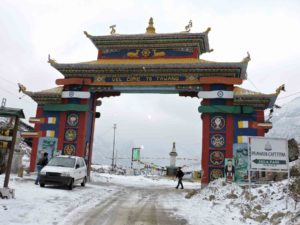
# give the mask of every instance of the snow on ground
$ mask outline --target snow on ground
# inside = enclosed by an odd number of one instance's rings
[[[34,185],[34,180],[35,176],[28,176],[21,178],[14,176],[11,177],[9,187],[14,188],[16,193],[15,199],[0,199],[0,224],[14,225],[15,224],[25,224],[29,225],[34,224],[71,224],[67,221],[73,220],[81,209],[87,210],[93,207],[113,194],[118,190],[116,187],[106,187],[95,185],[87,184],[85,188],[77,185],[71,192],[65,188],[50,187],[42,188],[37,185]],[[0,183],[2,184],[4,179],[4,175],[0,175]]]
[[[279,224],[284,225],[300,224],[300,221],[292,223],[290,219],[298,213],[300,218],[300,203],[295,211],[293,199],[288,200],[288,209],[285,208],[286,204],[286,181],[260,185],[252,188],[250,196],[247,188],[236,184],[226,184],[223,179],[216,180],[201,190],[199,183],[184,181],[185,190],[175,190],[176,181],[169,179],[156,176],[147,177],[141,176],[126,176],[92,172],[91,178],[92,182],[85,187],[78,186],[71,191],[64,188],[59,188],[51,187],[41,188],[34,184],[34,175],[19,178],[13,175],[10,182],[10,187],[16,189],[16,198],[7,200],[5,199],[0,199],[0,224],[56,224],[67,225],[72,224],[86,212],[110,198],[124,188],[136,187],[141,188],[159,188],[168,190],[163,198],[160,198],[159,204],[163,205],[166,209],[174,210],[174,215],[185,219],[192,225],[197,225],[201,224],[210,225],[214,225],[221,224],[226,225],[249,224],[256,225]],[[187,194],[194,190],[196,193],[189,199],[185,198]],[[276,214],[281,219],[280,223],[276,223]],[[0,182],[3,183],[4,176],[0,174]],[[279,211],[283,215],[278,215]],[[250,197],[253,199],[249,202]]]
[[[177,181],[174,179],[164,177],[156,176],[123,176],[111,174],[103,173],[94,173],[96,172],[92,173],[92,179],[91,177],[92,182],[104,182],[114,184],[116,184],[128,187],[132,186],[137,187],[151,187],[155,186],[168,187],[174,187],[177,185]],[[185,182],[184,180],[184,187],[190,189],[195,188],[199,188],[201,187],[199,182]]]
[[[196,225],[200,224],[213,225],[221,224],[228,225],[250,224],[255,225],[264,224],[299,225],[300,221],[294,222],[289,221],[294,217],[300,217],[300,206],[297,207],[297,210],[294,210],[294,203],[292,199],[289,199],[288,204],[288,209],[286,209],[286,182],[278,182],[270,184],[261,185],[251,189],[251,194],[250,196],[246,185],[243,187],[236,184],[226,184],[223,179],[220,179],[211,183],[207,187],[200,191],[190,199],[184,199],[184,193],[182,193],[182,199],[177,197],[176,193],[170,194],[167,199],[161,202],[167,207],[173,206],[172,207],[177,210],[175,214],[183,217],[188,220],[191,225]],[[282,220],[280,221],[274,218],[280,214],[278,212],[283,213]],[[249,200],[251,195],[253,200]]]

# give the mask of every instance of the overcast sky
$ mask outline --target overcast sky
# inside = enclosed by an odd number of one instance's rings
[[[211,27],[209,35],[210,46],[215,51],[200,57],[209,60],[234,62],[242,60],[249,50],[252,59],[248,66],[248,81],[244,82],[243,87],[266,93],[272,93],[280,84],[285,83],[287,91],[281,95],[277,103],[281,105],[300,95],[294,94],[299,92],[300,48],[299,42],[300,38],[300,1],[252,1],[186,1],[158,0],[145,1],[123,0],[117,1],[83,0],[1,0],[0,9],[0,63],[0,97],[7,97],[7,105],[11,107],[23,107],[27,118],[35,115],[36,104],[27,96],[20,98],[17,87],[18,82],[24,84],[28,90],[36,91],[54,87],[56,78],[62,78],[61,74],[51,67],[47,62],[48,53],[59,62],[82,62],[96,59],[97,50],[83,33],[84,29],[93,35],[106,35],[110,33],[109,25],[116,24],[117,33],[123,34],[144,33],[150,17],[154,17],[154,24],[157,33],[179,32],[183,31],[189,20],[193,21],[192,32],[202,32]],[[133,145],[144,146],[143,156],[167,157],[174,140],[178,144],[177,149],[180,157],[200,158],[201,148],[201,120],[198,112],[199,100],[171,95],[148,95],[124,95],[103,100],[103,105],[98,109],[102,116],[96,122],[95,147],[95,159],[110,157],[112,147],[113,123],[117,124],[117,147],[119,156],[128,156]]]

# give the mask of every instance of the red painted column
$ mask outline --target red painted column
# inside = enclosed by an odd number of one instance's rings
[[[257,116],[256,121],[260,123],[263,123],[264,121],[264,111],[262,110],[256,110],[256,114]],[[265,130],[262,128],[258,128],[257,131],[257,136],[264,136],[265,134]]]
[[[209,140],[210,118],[210,114],[206,113],[204,113],[201,115],[202,119],[202,160],[201,158],[202,172],[201,183],[204,184],[208,184],[209,180]],[[210,102],[209,99],[203,99],[201,103],[201,105],[209,105]],[[203,89],[204,91],[208,91],[210,90],[210,86],[208,85],[203,85]]]
[[[59,121],[55,121],[58,123],[59,123],[59,127],[58,140],[58,144],[57,149],[63,151],[64,136],[66,121],[66,112],[61,112],[60,115]]]
[[[30,168],[29,166],[30,172],[34,172],[35,170],[37,156],[38,146],[39,138],[33,138],[32,144],[32,148],[30,160]],[[36,118],[40,118],[42,117],[43,109],[41,106],[38,106],[36,112]],[[40,130],[40,126],[42,126],[38,123],[36,123],[34,127],[34,131],[37,132],[41,131]]]
[[[233,156],[233,135],[234,137],[233,130],[234,130],[233,125],[233,115],[231,114],[227,114],[226,125],[226,147],[225,158],[232,158]]]
[[[76,155],[82,157],[84,157],[85,144],[86,140],[87,122],[88,122],[88,112],[80,112],[79,117],[78,134],[77,140],[77,144]]]
[[[207,184],[209,181],[209,173],[208,169],[209,155],[209,133],[210,119],[210,115],[206,113],[203,113],[202,116],[202,128],[203,126],[202,133],[202,161],[201,159],[202,165],[202,171],[203,171],[201,179],[201,183]]]
[[[89,149],[88,164],[88,176],[90,175],[92,159],[93,150],[93,146],[94,134],[95,123],[96,117],[95,119],[96,109],[96,103],[97,99],[95,96],[93,103],[92,117],[91,134],[89,145]]]
[[[77,144],[76,155],[82,157],[84,157],[86,141],[86,135],[88,123],[88,116],[89,112],[80,112],[79,114],[79,118],[78,131]],[[90,99],[81,99],[80,102],[80,104],[89,104]],[[88,89],[88,87],[84,86],[83,88],[82,86],[82,91],[87,91]]]
[[[233,156],[233,145],[234,133],[234,129],[233,114],[227,114],[226,123],[226,147],[225,158],[232,158]],[[233,99],[229,99],[227,100],[226,101],[226,105],[233,105]],[[226,89],[229,91],[233,91],[234,88],[233,85],[228,85]]]

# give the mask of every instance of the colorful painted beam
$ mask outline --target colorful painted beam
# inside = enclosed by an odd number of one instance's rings
[[[198,109],[199,112],[202,113],[225,113],[240,114],[244,114],[242,113],[249,114],[254,112],[254,111],[253,107],[249,106],[237,106],[219,105],[214,105],[210,106],[200,106]]]
[[[213,90],[215,91],[199,91],[198,93],[198,97],[201,98],[211,99],[220,98],[229,99],[233,99],[233,91],[217,90]]]
[[[247,143],[248,143],[249,137],[250,136],[237,136],[237,140],[238,144]]]
[[[55,131],[53,130],[44,130],[46,131],[32,132],[27,131],[21,132],[21,137],[26,138],[30,138],[45,137],[55,137]]]
[[[68,78],[66,79],[57,79],[56,82],[57,85],[71,85],[75,84],[82,85],[90,85],[92,83],[92,79],[88,78]]]
[[[200,84],[200,82],[197,78],[197,80],[193,80],[181,81],[180,80],[176,81],[138,81],[124,82],[122,81],[113,83],[113,86],[125,86],[123,85],[130,86],[152,86],[171,85],[195,85]],[[99,86],[103,86],[112,85],[112,82],[99,81],[95,81],[92,85]]]
[[[200,83],[203,84],[229,84],[227,85],[234,84],[242,84],[243,80],[240,78],[223,77],[201,77],[200,79]]]
[[[91,95],[90,96],[90,92],[84,91],[63,91],[62,94],[62,98],[74,98],[85,99],[89,99]]]
[[[31,117],[30,117],[29,120],[30,123],[39,124],[56,124],[56,117],[39,118]]]
[[[33,132],[25,131],[20,133],[21,137],[26,138],[35,138],[40,137],[42,136],[42,132],[41,131],[39,132]]]
[[[254,121],[238,121],[238,128],[253,128],[260,129],[258,128],[265,129],[271,129],[272,127],[272,123],[261,123]]]
[[[89,105],[77,104],[47,104],[45,105],[44,106],[44,111],[73,111],[84,112],[88,111],[89,107]]]

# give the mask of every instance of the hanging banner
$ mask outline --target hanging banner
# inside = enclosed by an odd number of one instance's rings
[[[270,169],[288,170],[288,165],[289,161],[288,154],[288,144],[286,139],[265,138],[261,137],[250,137],[250,142],[251,152],[250,150],[251,169],[261,169],[270,170]]]
[[[215,98],[219,98],[232,99],[233,97],[233,91],[215,90],[217,91],[199,91],[198,93],[198,97],[201,98],[211,99]]]
[[[132,161],[139,161],[140,159],[140,148],[132,148]]]
[[[86,99],[90,98],[90,92],[78,91],[63,91],[62,94],[62,98],[75,98]]]

